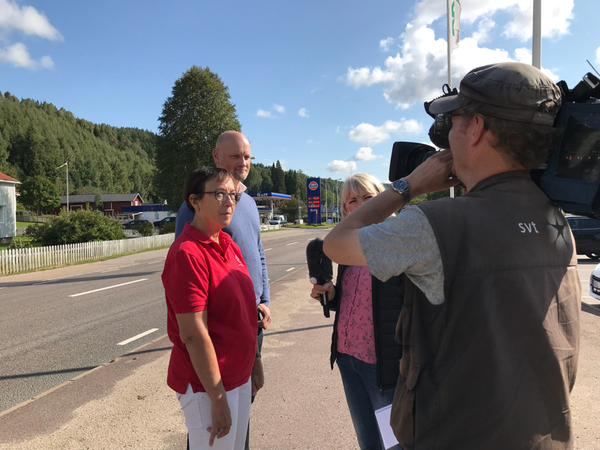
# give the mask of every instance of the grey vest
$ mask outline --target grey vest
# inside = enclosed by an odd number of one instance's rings
[[[432,305],[418,288],[409,282],[397,332],[403,344],[403,354],[392,414],[392,427],[406,450],[475,450],[572,449],[571,413],[569,407],[569,394],[574,384],[579,346],[579,315],[581,295],[572,235],[563,215],[530,179],[527,172],[518,171],[499,174],[482,181],[467,194],[457,199],[443,199],[419,205],[432,225],[441,253],[444,272],[444,304]]]

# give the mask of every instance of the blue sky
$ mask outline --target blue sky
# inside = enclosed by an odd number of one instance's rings
[[[353,171],[370,172],[386,182],[393,141],[428,142],[427,133],[431,121],[422,108],[423,102],[441,94],[441,85],[447,81],[445,0],[401,0],[255,1],[205,0],[151,1],[0,0],[0,91],[20,97],[49,102],[73,112],[74,116],[98,123],[157,131],[157,120],[175,81],[194,64],[215,71],[227,86],[257,162],[268,164],[280,159],[285,169],[300,169],[309,175],[343,179]],[[461,43],[452,55],[454,85],[471,69],[482,64],[511,60],[531,63],[531,12],[533,0],[462,0]],[[586,58],[600,70],[600,4],[588,0],[542,0],[542,68],[556,80],[565,80],[572,87],[590,70]]]

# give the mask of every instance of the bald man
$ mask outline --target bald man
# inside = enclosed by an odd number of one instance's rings
[[[251,150],[250,143],[244,135],[237,131],[226,131],[218,137],[216,147],[213,151],[213,158],[217,167],[227,170],[233,177],[237,192],[242,192],[241,199],[236,205],[230,224],[222,230],[230,235],[235,243],[239,246],[253,282],[259,319],[258,326],[258,349],[252,374],[252,394],[253,398],[264,383],[263,371],[260,352],[262,347],[263,329],[267,329],[271,321],[270,306],[270,293],[265,255],[260,236],[260,219],[254,199],[245,192],[246,188],[242,182],[247,178],[251,164]],[[176,221],[176,230],[175,239],[182,232],[185,224],[192,221],[193,215],[184,201],[179,210]],[[247,438],[246,449],[249,448]]]

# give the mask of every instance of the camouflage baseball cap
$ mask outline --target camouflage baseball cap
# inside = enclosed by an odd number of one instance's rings
[[[457,94],[453,93],[440,97],[427,104],[428,113],[433,114],[446,113],[457,109],[464,105],[469,98],[480,103],[477,108],[478,113],[501,119],[552,126],[561,104],[561,91],[551,79],[538,69],[528,64],[511,62],[488,65],[476,68],[469,72],[460,83],[460,90]]]

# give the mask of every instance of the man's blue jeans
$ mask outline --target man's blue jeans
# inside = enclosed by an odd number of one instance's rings
[[[384,449],[374,411],[392,403],[395,389],[382,390],[377,386],[376,365],[364,362],[352,356],[342,353],[338,353],[337,362],[341,375],[348,405],[360,448],[362,450],[379,450]],[[395,445],[392,450],[401,450],[401,445]]]

